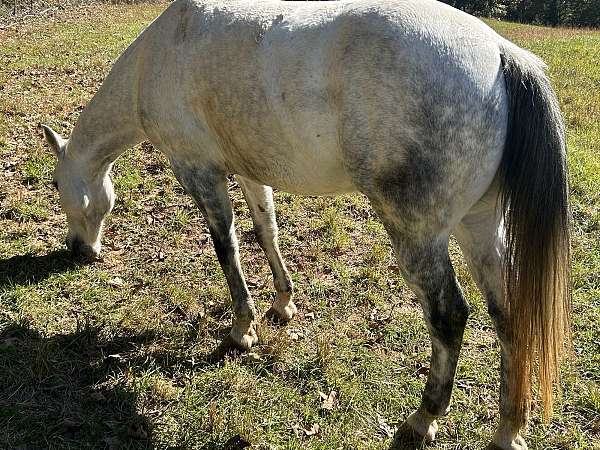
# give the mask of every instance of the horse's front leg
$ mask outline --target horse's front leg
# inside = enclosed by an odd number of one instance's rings
[[[210,166],[200,165],[180,164],[174,161],[173,166],[177,178],[187,191],[194,199],[206,220],[208,225],[218,259],[227,281],[232,299],[234,316],[230,337],[236,345],[244,349],[249,349],[258,340],[255,328],[255,323],[257,316],[256,310],[245,281],[239,258],[238,240],[235,233],[233,211],[227,189],[227,180],[226,173],[221,169]]]
[[[237,178],[241,187],[252,216],[256,237],[268,260],[272,273],[277,297],[272,306],[272,310],[282,321],[287,322],[294,316],[297,311],[296,307],[292,300],[293,284],[280,252],[278,244],[278,230],[275,213],[272,188],[238,176]]]

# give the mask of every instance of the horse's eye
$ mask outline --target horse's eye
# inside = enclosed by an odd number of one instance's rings
[[[52,181],[52,183],[51,183],[53,187],[57,190],[58,190],[58,183],[56,181]]]

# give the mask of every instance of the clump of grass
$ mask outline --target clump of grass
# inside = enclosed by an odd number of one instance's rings
[[[319,243],[328,247],[334,251],[340,251],[348,244],[350,240],[349,236],[344,227],[345,218],[338,208],[328,207],[323,212],[321,218],[322,224],[322,228],[324,231],[324,239]]]
[[[0,211],[0,217],[5,219],[12,220],[19,223],[37,222],[41,222],[48,218],[50,214],[48,210],[47,205],[43,199],[39,197],[35,198],[11,200],[8,206],[4,211]]]
[[[55,164],[54,157],[49,154],[41,154],[35,153],[28,158],[23,167],[23,176],[25,184],[38,185],[45,183],[50,183],[52,175],[52,170]]]

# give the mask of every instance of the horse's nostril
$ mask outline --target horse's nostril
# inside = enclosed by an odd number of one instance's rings
[[[80,248],[82,244],[82,241],[76,237],[68,237],[65,242],[68,249],[74,253],[78,253]]]
[[[94,259],[98,258],[99,254],[99,252],[95,250],[92,246],[85,244],[81,244],[78,249],[78,253],[85,258]]]

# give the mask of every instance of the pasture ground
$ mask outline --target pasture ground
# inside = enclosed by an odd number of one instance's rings
[[[260,326],[261,344],[247,354],[231,354],[219,363],[206,359],[228,330],[231,317],[226,283],[218,266],[205,225],[196,208],[175,181],[164,157],[145,143],[128,152],[115,164],[114,177],[118,200],[105,232],[103,260],[89,266],[73,260],[62,248],[66,225],[50,182],[53,159],[43,143],[39,123],[47,123],[66,135],[122,50],[167,4],[143,4],[126,6],[92,6],[65,11],[60,18],[36,18],[0,33],[0,448],[36,449],[41,448],[238,448],[241,441],[251,442],[254,448],[325,449],[386,449],[394,429],[418,404],[429,364],[429,340],[416,301],[398,274],[386,235],[361,195],[332,198],[302,198],[276,193],[281,247],[295,280],[299,316],[286,327]],[[568,124],[573,212],[574,352],[563,372],[562,393],[550,425],[542,424],[537,402],[527,434],[530,449],[600,449],[600,193],[600,33],[489,22],[498,31],[546,59]],[[442,420],[436,449],[481,449],[489,440],[497,419],[498,346],[484,305],[465,268],[457,247],[451,249],[459,277],[473,309],[466,333],[450,414]],[[273,295],[267,263],[254,239],[249,213],[234,182],[231,188],[246,275],[259,309],[266,312]]]

